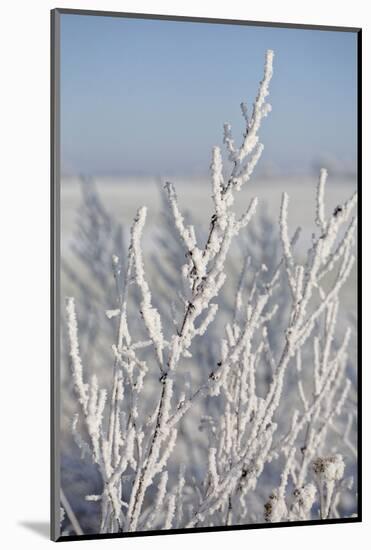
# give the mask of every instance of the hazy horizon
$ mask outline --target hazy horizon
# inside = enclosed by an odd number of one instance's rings
[[[212,145],[222,145],[223,122],[231,122],[235,139],[239,143],[243,125],[239,107],[242,100],[252,105],[256,95],[257,83],[262,78],[265,52],[269,47],[275,51],[274,70],[269,101],[274,108],[261,129],[261,139],[266,147],[255,176],[312,174],[323,164],[334,174],[348,176],[356,173],[356,92],[356,33],[152,20],[131,19],[63,14],[61,18],[61,169],[63,175],[87,174],[98,175],[165,177],[208,174]]]

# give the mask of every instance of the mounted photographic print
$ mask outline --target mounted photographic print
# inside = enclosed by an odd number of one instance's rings
[[[360,29],[58,9],[52,12],[52,539],[68,540],[360,521],[360,361],[358,356],[357,193],[360,189]]]

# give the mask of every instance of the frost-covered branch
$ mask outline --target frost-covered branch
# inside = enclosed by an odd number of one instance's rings
[[[247,201],[242,216],[234,208],[238,194],[251,176],[264,148],[259,139],[262,120],[272,109],[266,101],[273,72],[273,51],[267,50],[263,77],[250,113],[245,102],[240,106],[245,126],[241,146],[236,145],[230,124],[224,124],[224,141],[228,161],[223,162],[221,148],[213,147],[211,162],[211,211],[203,234],[182,209],[173,183],[164,184],[167,210],[165,227],[175,240],[169,246],[167,233],[162,233],[150,261],[143,245],[147,207],[139,208],[131,228],[131,238],[127,254],[109,249],[115,295],[108,298],[104,308],[111,335],[108,355],[109,377],[102,382],[101,372],[86,372],[91,346],[81,346],[74,298],[67,299],[66,310],[72,380],[80,409],[73,414],[73,434],[83,456],[92,461],[101,479],[101,489],[85,497],[88,503],[94,503],[100,510],[99,529],[100,533],[204,526],[241,524],[251,521],[304,521],[312,518],[319,508],[321,518],[336,517],[340,495],[350,486],[344,477],[347,450],[354,459],[355,448],[350,432],[354,417],[350,401],[354,385],[347,371],[352,332],[341,325],[342,294],[354,267],[355,216],[356,194],[328,214],[326,207],[327,172],[322,169],[313,198],[313,224],[316,229],[308,251],[299,248],[300,228],[293,232],[288,220],[292,206],[285,192],[274,222],[263,213],[255,198]],[[112,228],[116,226],[97,200],[90,197],[89,224],[80,223],[86,237],[95,220],[103,220],[112,245]],[[194,423],[202,410],[203,441],[195,451],[193,459],[179,463],[179,456],[192,452],[198,435],[189,435],[187,422]],[[97,295],[107,280],[99,260],[99,282],[89,296]],[[160,249],[173,259],[171,269],[161,269]],[[88,238],[81,255],[89,263],[93,258]],[[338,453],[331,448],[329,433],[342,441]],[[235,242],[241,243],[242,263],[237,267]],[[251,510],[251,499],[260,502],[260,510]],[[156,281],[163,274],[162,288]],[[276,473],[269,478],[270,467]]]

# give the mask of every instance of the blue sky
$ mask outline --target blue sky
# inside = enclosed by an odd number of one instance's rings
[[[88,173],[93,175],[112,174],[162,176],[205,174],[208,170],[212,145],[222,144],[222,127],[224,122],[231,122],[236,140],[240,141],[243,124],[239,106],[241,101],[253,102],[262,75],[265,50],[275,49],[274,75],[271,84],[270,102],[274,111],[262,122],[261,139],[266,147],[259,167],[260,173],[309,173],[314,165],[326,163],[335,170],[353,172],[356,166],[356,33],[151,20],[144,20],[64,14],[61,19],[61,148],[62,174]]]

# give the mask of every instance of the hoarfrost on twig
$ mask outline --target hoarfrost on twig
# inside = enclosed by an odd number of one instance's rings
[[[241,146],[236,145],[230,124],[225,123],[223,138],[231,170],[224,165],[220,147],[213,147],[210,167],[212,208],[205,240],[181,209],[173,183],[164,184],[168,211],[166,227],[176,235],[179,251],[176,255],[182,287],[174,293],[180,304],[171,303],[171,323],[166,322],[156,289],[146,270],[142,244],[147,208],[140,208],[132,224],[129,251],[123,264],[122,250],[110,252],[117,299],[104,305],[106,320],[116,331],[116,340],[111,342],[112,384],[108,393],[97,377],[84,372],[74,297],[67,300],[66,309],[72,377],[81,411],[73,416],[72,431],[83,456],[93,460],[102,479],[102,493],[86,495],[86,501],[100,503],[100,533],[244,523],[258,514],[249,510],[248,494],[258,490],[262,473],[273,462],[280,464],[279,483],[269,489],[269,497],[260,513],[270,522],[312,519],[318,497],[321,518],[335,517],[337,499],[348,484],[343,479],[345,464],[341,454],[324,454],[328,431],[339,432],[346,448],[356,453],[349,437],[354,418],[347,408],[352,385],[346,370],[350,330],[341,335],[343,343],[337,344],[341,291],[350,275],[355,260],[353,253],[356,225],[356,193],[328,215],[325,209],[327,170],[321,169],[314,200],[314,223],[317,229],[307,254],[300,257],[295,248],[301,231],[289,232],[289,195],[283,192],[278,220],[273,262],[244,248],[242,268],[230,309],[223,307],[223,288],[227,280],[232,289],[228,265],[233,243],[247,228],[257,211],[257,200],[252,198],[244,214],[239,219],[233,208],[238,193],[249,180],[264,149],[258,136],[263,118],[272,110],[266,101],[273,72],[273,50],[267,50],[263,77],[251,110],[244,102],[240,105],[245,126]],[[193,477],[184,463],[175,476],[173,461],[180,433],[185,435],[183,417],[204,397],[209,405],[201,426],[208,439],[204,464],[192,465],[206,472],[203,480]],[[85,236],[99,219],[99,255],[107,252],[100,245],[108,238],[120,245],[119,232],[94,194],[87,193],[89,224],[80,223]],[[194,357],[198,346],[208,351],[210,334],[214,327],[225,326],[209,366]],[[288,373],[293,374],[296,396],[295,407],[285,411]],[[191,359],[197,367],[197,381],[185,377],[182,368]],[[103,287],[107,283],[99,260],[94,272]],[[65,501],[61,503],[76,532],[80,529]],[[93,261],[88,241],[80,253],[87,263]],[[335,422],[346,413],[348,421],[344,434]],[[282,339],[272,343],[272,332],[279,321]],[[157,375],[148,377],[156,363]],[[175,285],[169,273],[166,281]],[[153,392],[147,400],[149,384]],[[266,239],[273,238],[271,229]]]

